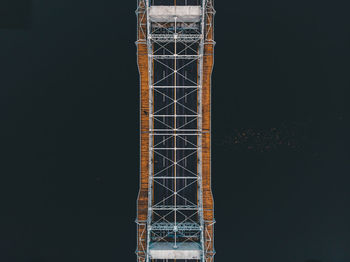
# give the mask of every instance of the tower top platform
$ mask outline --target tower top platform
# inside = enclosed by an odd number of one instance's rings
[[[200,259],[201,248],[199,243],[188,243],[190,242],[184,243],[177,243],[177,248],[174,248],[174,243],[168,242],[160,242],[156,243],[152,243],[150,246],[150,255],[152,259]]]
[[[178,22],[198,22],[200,21],[201,13],[201,6],[151,6],[149,12],[149,16],[151,21],[154,22],[175,22],[175,16]]]

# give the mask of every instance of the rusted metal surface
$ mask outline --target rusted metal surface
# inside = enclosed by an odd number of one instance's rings
[[[149,105],[148,100],[149,96],[148,81],[148,57],[146,39],[146,16],[145,3],[141,0],[137,9],[138,29],[138,39],[136,43],[137,47],[137,59],[140,83],[140,179],[139,192],[137,202],[137,249],[138,261],[141,262],[145,261],[146,249],[146,241],[147,237],[146,228],[148,197],[148,173],[149,149],[148,151],[149,143]]]
[[[211,184],[211,78],[214,61],[213,20],[214,13],[208,12],[206,18],[206,38],[204,50],[203,67],[202,97],[202,111],[203,119],[202,126],[203,130],[202,143],[202,162],[203,192],[203,201],[205,228],[205,241],[206,257],[207,261],[213,261],[214,252],[214,205]]]

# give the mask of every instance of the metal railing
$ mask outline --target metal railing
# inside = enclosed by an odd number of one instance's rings
[[[185,6],[201,5],[202,0],[151,0],[150,3],[152,5],[170,5]]]

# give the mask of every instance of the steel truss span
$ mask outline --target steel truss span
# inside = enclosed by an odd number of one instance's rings
[[[214,261],[214,209],[211,188],[211,169],[210,144],[211,124],[210,120],[211,79],[214,51],[213,25],[214,11],[212,0],[139,0],[137,10],[137,50],[140,79],[140,187],[137,203],[137,262],[164,261],[193,261],[210,262]]]

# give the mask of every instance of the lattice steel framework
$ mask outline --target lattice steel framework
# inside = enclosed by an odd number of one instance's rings
[[[200,20],[189,22],[175,16],[166,21],[153,21],[149,14],[150,7],[157,4],[156,0],[139,0],[137,9],[138,33],[138,39],[136,43],[138,48],[138,63],[141,87],[140,98],[141,159],[140,164],[141,171],[140,188],[138,199],[137,230],[137,258],[139,262],[152,261],[151,249],[159,243],[170,243],[173,249],[181,249],[187,242],[198,246],[200,253],[199,261],[212,261],[215,253],[213,243],[214,231],[213,204],[210,185],[210,78],[213,61],[213,20],[214,12],[212,0],[194,1],[183,1],[183,5],[197,5],[201,7]]]

